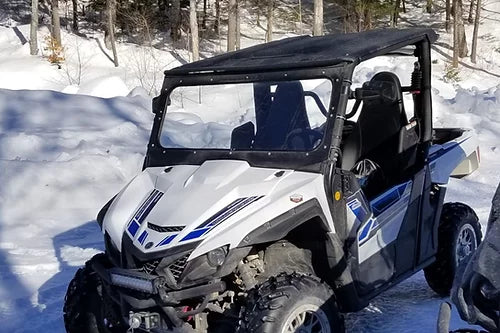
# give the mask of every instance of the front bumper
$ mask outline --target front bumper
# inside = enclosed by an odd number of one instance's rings
[[[140,272],[114,267],[110,268],[106,268],[106,264],[95,259],[91,264],[94,271],[98,274],[105,284],[122,290],[124,294],[134,294],[135,291],[147,297],[137,297],[137,300],[147,298],[154,299],[159,298],[161,302],[160,306],[177,305],[184,300],[209,296],[211,294],[224,291],[227,288],[225,282],[219,280],[204,284],[177,290],[169,290],[165,283],[165,278],[161,276],[155,276]]]
[[[206,307],[213,295],[226,290],[226,286],[225,282],[218,279],[205,283],[176,290],[170,289],[167,285],[165,277],[156,275],[152,275],[138,271],[129,269],[124,269],[113,266],[109,260],[104,256],[99,256],[93,258],[90,264],[96,274],[101,278],[104,289],[111,300],[117,304],[121,310],[121,315],[128,320],[128,317],[131,312],[142,311],[153,311],[161,313],[163,317],[168,318],[169,325],[178,326],[183,324],[182,319],[186,317],[186,313],[179,310],[188,303],[192,308],[192,304],[198,304],[199,305],[189,312],[189,316],[202,312]]]

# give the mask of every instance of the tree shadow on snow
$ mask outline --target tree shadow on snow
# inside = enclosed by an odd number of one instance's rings
[[[53,276],[40,287],[38,291],[38,302],[44,308],[42,312],[37,315],[41,317],[43,330],[49,329],[54,332],[64,332],[63,315],[62,311],[64,303],[64,299],[68,285],[78,269],[83,266],[86,261],[92,257],[95,253],[104,251],[104,247],[102,235],[96,221],[94,220],[60,234],[53,237],[53,245],[56,257],[59,263],[59,272]],[[48,314],[48,319],[52,319],[52,322],[45,319],[44,313]]]

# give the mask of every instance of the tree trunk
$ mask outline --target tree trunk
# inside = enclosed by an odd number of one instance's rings
[[[38,0],[32,0],[31,16],[30,37],[30,54],[35,56],[38,52],[37,34],[38,26]]]
[[[227,52],[233,51],[235,50],[236,44],[236,35],[237,27],[236,29],[237,22],[236,18],[237,12],[237,4],[236,0],[229,0],[228,24],[227,48]]]
[[[71,16],[73,17],[72,22],[72,28],[74,32],[77,32],[78,30],[78,0],[72,0],[73,15]]]
[[[481,0],[477,0],[476,6],[476,10],[474,24],[473,38],[472,42],[471,61],[474,63],[478,62],[477,61],[477,43],[479,24],[480,18]]]
[[[402,0],[402,7],[403,13],[406,13],[407,12],[406,7],[406,1],[404,0]]]
[[[473,15],[474,5],[474,0],[471,0],[470,3],[469,11],[468,22],[469,23],[471,24],[474,23]]]
[[[299,34],[303,34],[303,30],[302,15],[302,0],[298,0],[298,10],[299,28]]]
[[[457,16],[458,18],[457,11],[457,0],[453,0],[453,18],[454,16],[453,25],[453,51],[452,66],[455,68],[459,67],[458,66],[458,55],[459,51],[458,32],[458,21]]]
[[[462,58],[467,57],[468,51],[466,37],[464,24],[463,17],[463,4],[462,0],[457,0],[456,4],[457,6],[456,12],[458,21],[458,31],[459,53],[459,57]]]
[[[113,59],[115,67],[119,67],[118,57],[116,47],[114,29],[114,23],[116,12],[116,0],[106,0],[106,5],[107,27],[107,34],[109,38],[109,42],[113,53]]]
[[[427,13],[432,13],[432,11],[433,1],[431,0],[427,0],[426,9]]]
[[[57,0],[52,0],[51,5],[52,26],[52,29],[51,34],[53,39],[59,44],[57,45],[61,45],[61,33],[60,26],[59,5],[59,1]]]
[[[451,5],[450,1],[452,0],[446,0],[446,6],[445,4],[446,9],[446,13],[445,26],[446,31],[449,32],[450,30],[450,25],[451,9]]]
[[[319,36],[323,35],[323,0],[314,0],[314,10],[313,31],[313,35],[315,36]]]
[[[395,0],[395,3],[392,16],[392,27],[396,27],[398,22],[399,13],[401,4],[401,0]]]
[[[267,3],[267,16],[266,14],[267,22],[266,41],[267,42],[268,42],[272,41],[273,37],[273,20],[274,4],[274,0],[269,0]]]
[[[196,4],[196,0],[190,0],[190,20],[191,42],[191,46],[193,58],[193,61],[198,61],[199,59],[199,45],[198,24],[197,19]]]
[[[220,0],[215,0],[215,12],[216,10],[215,16],[214,29],[215,31],[218,35],[220,37]]]
[[[235,49],[238,50],[240,49],[241,45],[241,26],[240,5],[238,1],[237,0],[236,7],[236,28]]]
[[[373,20],[372,13],[373,13],[368,6],[366,6],[364,12],[363,16],[364,18],[364,30],[371,30],[373,27]]]
[[[206,29],[207,17],[207,0],[203,0],[203,12],[202,25],[203,29]]]
[[[181,17],[180,0],[172,0],[171,5],[169,12],[170,30],[170,34],[173,41],[177,41],[180,39],[181,35]]]

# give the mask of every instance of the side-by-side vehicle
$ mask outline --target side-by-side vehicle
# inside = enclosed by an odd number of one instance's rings
[[[450,292],[455,269],[477,246],[482,236],[477,216],[471,208],[461,203],[443,203],[449,178],[466,176],[479,167],[479,148],[472,131],[460,128],[433,128],[431,94],[431,44],[438,38],[431,29],[389,29],[350,34],[289,38],[195,62],[167,71],[160,96],[153,100],[154,121],[142,172],[123,188],[97,215],[107,249],[78,271],[68,287],[64,308],[65,326],[69,332],[124,332],[130,330],[153,332],[189,329],[213,332],[344,332],[342,313],[361,310],[377,295],[422,269],[431,288],[442,295]],[[396,71],[368,69],[365,62],[376,57],[389,57],[392,64],[410,62]],[[360,67],[367,82],[353,83],[353,72]]]

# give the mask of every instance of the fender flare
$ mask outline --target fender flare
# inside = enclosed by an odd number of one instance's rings
[[[311,199],[296,207],[285,212],[262,225],[245,236],[238,246],[239,247],[246,247],[252,245],[273,242],[282,239],[291,231],[302,224],[314,218],[319,218],[326,233],[330,231],[323,211],[317,199]]]

